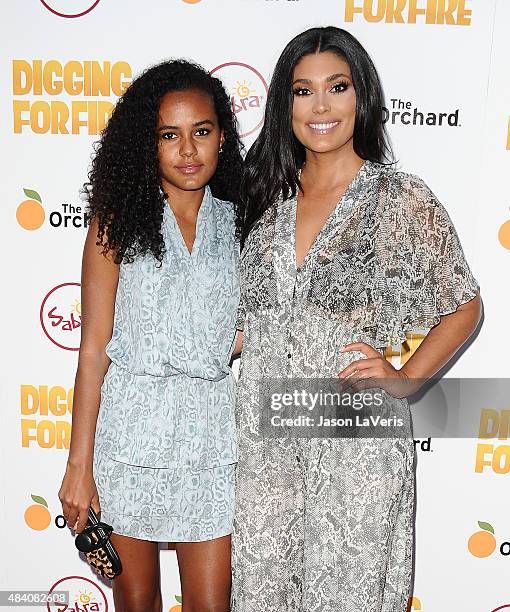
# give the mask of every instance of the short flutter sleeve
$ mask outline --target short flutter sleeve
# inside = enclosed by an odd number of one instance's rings
[[[400,292],[400,336],[406,332],[418,329],[429,329],[440,322],[440,316],[455,312],[460,305],[473,299],[479,291],[479,285],[473,275],[466,259],[456,230],[446,210],[422,179],[413,175],[404,175],[401,185],[400,194],[395,194],[398,205],[398,217],[402,232],[398,251],[403,291]]]

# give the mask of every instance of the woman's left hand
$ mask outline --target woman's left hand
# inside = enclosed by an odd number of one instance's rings
[[[411,394],[411,384],[407,375],[402,370],[398,370],[378,351],[364,342],[347,343],[339,352],[359,351],[366,355],[366,359],[359,359],[352,362],[337,375],[341,379],[345,379],[342,385],[342,392],[352,393],[363,389],[380,388],[384,389],[394,397],[401,398]]]

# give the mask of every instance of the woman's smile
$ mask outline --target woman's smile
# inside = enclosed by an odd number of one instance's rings
[[[312,133],[319,135],[326,135],[330,133],[339,125],[340,121],[333,121],[335,122],[309,123],[306,125],[311,129]]]

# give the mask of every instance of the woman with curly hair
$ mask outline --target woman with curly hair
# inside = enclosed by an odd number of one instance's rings
[[[123,572],[112,581],[116,609],[125,612],[161,610],[158,541],[175,541],[185,610],[228,610],[230,586],[230,534],[232,529],[236,446],[233,410],[235,387],[230,362],[235,349],[235,316],[239,298],[238,263],[242,212],[238,192],[242,168],[241,145],[230,101],[220,81],[192,62],[177,60],[154,65],[134,81],[118,102],[99,143],[85,189],[91,223],[85,243],[82,270],[82,336],[76,380],[70,453],[59,496],[68,525],[80,533],[85,526],[90,505],[104,522],[113,526],[112,542],[121,557]]]

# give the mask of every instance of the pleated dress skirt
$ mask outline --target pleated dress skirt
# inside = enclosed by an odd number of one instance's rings
[[[232,533],[233,519],[235,464],[219,466],[194,472],[186,468],[156,468],[132,465],[120,462],[99,451],[94,454],[93,472],[100,499],[101,520],[112,526],[115,533],[150,541],[173,542],[194,542],[210,540]]]
[[[96,430],[93,464],[93,474],[99,496],[102,520],[113,527],[115,533],[150,541],[173,542],[196,542],[214,539],[232,533],[234,501],[235,460],[211,467],[188,465],[165,467],[164,450],[176,447],[172,437],[172,426],[167,425],[178,415],[176,429],[186,422],[193,421],[189,415],[196,406],[189,398],[191,387],[197,393],[205,394],[200,382],[183,379],[180,383],[160,377],[135,375],[112,363],[101,388],[101,403]],[[147,460],[143,453],[147,450],[162,457]],[[225,438],[229,439],[231,431],[227,430]],[[190,425],[196,428],[196,420]],[[188,389],[187,396],[182,389]],[[227,395],[226,406],[230,403]],[[216,406],[218,402],[210,400]]]

